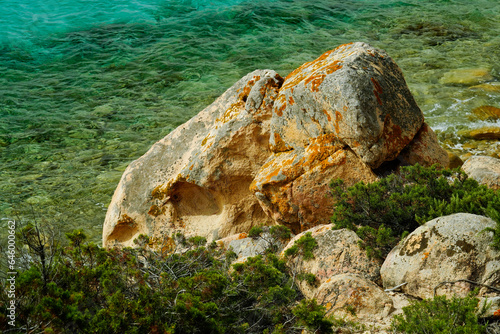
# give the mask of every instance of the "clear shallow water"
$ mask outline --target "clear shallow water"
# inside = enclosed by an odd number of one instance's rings
[[[0,0],[0,157],[0,218],[22,217],[28,219],[34,211],[66,232],[83,226],[94,241],[99,241],[106,208],[122,173],[128,163],[142,155],[155,142],[200,111],[242,76],[257,68],[271,68],[284,76],[300,65],[341,44],[353,41],[364,41],[387,51],[399,65],[429,124],[439,131],[443,144],[463,155],[466,144],[458,134],[461,129],[500,124],[469,119],[472,108],[484,105],[500,106],[500,93],[445,83],[446,73],[459,69],[483,69],[489,73],[488,83],[500,82],[500,3],[495,0],[424,1],[366,0],[336,1],[328,0],[220,1],[116,0],[110,1]],[[467,149],[473,153],[500,149],[495,142],[478,142]]]

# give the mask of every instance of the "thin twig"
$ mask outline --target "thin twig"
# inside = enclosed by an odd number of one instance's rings
[[[400,284],[394,287],[389,289],[386,289],[383,291],[388,292],[395,291],[397,289],[409,283],[407,282]]]
[[[460,280],[452,281],[445,281],[438,284],[434,289],[434,296],[436,296],[436,292],[439,287],[446,284],[454,284],[460,282],[465,282],[476,285],[481,286],[483,286],[496,291],[500,293],[500,289],[494,287],[486,284],[476,282],[466,279],[458,279]]]

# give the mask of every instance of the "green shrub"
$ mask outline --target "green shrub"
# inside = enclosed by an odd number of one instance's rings
[[[313,250],[318,246],[317,241],[312,236],[311,232],[306,232],[304,235],[294,242],[294,245],[286,250],[285,253],[286,256],[294,257],[300,254],[304,260],[310,260],[314,258]]]
[[[300,280],[306,281],[309,285],[314,286],[315,286],[318,284],[318,280],[316,276],[314,274],[305,272],[307,273],[301,273],[297,275],[297,279]]]
[[[85,242],[86,237],[81,230],[66,234],[70,242],[63,246],[61,242],[52,240],[36,225],[27,225],[18,239],[21,243],[16,251],[20,258],[27,251],[31,262],[22,263],[16,278],[16,325],[20,332],[26,332],[29,327],[47,333],[252,333],[301,333],[303,326],[324,326],[324,314],[313,308],[313,316],[295,315],[298,302],[303,298],[282,259],[272,253],[250,258],[244,263],[234,265],[234,270],[229,274],[231,255],[217,247],[205,246],[207,240],[198,237],[186,239],[182,234],[174,236],[176,242],[180,242],[183,247],[167,252],[146,246],[150,240],[147,236],[140,236],[135,244],[140,247],[105,250],[92,243]],[[0,305],[8,303],[5,282],[1,280]],[[0,331],[12,330],[5,321],[0,321]],[[6,307],[0,310],[0,320],[6,320]]]
[[[437,296],[433,299],[429,299],[416,302],[409,306],[403,308],[403,315],[395,315],[393,322],[393,328],[398,331],[410,334],[476,334],[485,333],[486,329],[486,325],[481,325],[478,321],[478,300],[473,293],[464,298],[455,297],[448,299],[444,296]]]
[[[251,228],[248,234],[248,237],[255,238],[256,238],[260,237],[263,232],[263,231],[262,227],[258,226],[255,226]]]
[[[332,180],[331,185],[331,194],[335,202],[334,212],[331,219],[335,229],[348,228],[356,232],[362,240],[361,246],[366,249],[369,255],[375,257],[384,257],[397,243],[401,238],[427,221],[442,216],[460,212],[464,212],[483,215],[488,208],[500,208],[500,196],[498,192],[479,185],[474,179],[469,179],[465,173],[459,170],[439,169],[435,166],[426,168],[418,165],[401,168],[399,173],[392,174],[377,181],[369,184],[361,182],[346,189],[342,180]]]
[[[298,320],[298,324],[303,326],[309,330],[315,333],[333,333],[332,327],[333,323],[325,318],[325,308],[317,303],[315,299],[311,300],[301,300],[299,304],[294,308],[292,312],[296,316]]]

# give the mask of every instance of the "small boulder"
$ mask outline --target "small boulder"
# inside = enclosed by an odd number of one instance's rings
[[[491,219],[481,216],[464,213],[459,213],[438,218],[428,222],[411,233],[390,252],[380,269],[384,288],[392,288],[403,283],[408,283],[400,288],[406,294],[424,299],[434,297],[434,288],[444,282],[452,282],[463,279],[494,286],[500,283],[500,252],[492,248],[491,244],[493,239],[492,233],[484,231],[486,227],[495,227],[496,225]],[[437,290],[437,294],[451,296],[455,293],[464,296],[476,287],[468,283],[459,282],[454,284],[443,284]]]
[[[294,258],[286,258],[287,265],[298,274],[303,273],[310,273],[316,276],[317,283],[314,287],[304,281],[299,283],[300,289],[307,298],[312,298],[316,292],[316,287],[324,283],[335,275],[344,274],[353,274],[375,282],[380,282],[380,269],[381,261],[368,258],[365,250],[361,249],[359,245],[360,238],[353,231],[346,229],[336,230],[332,230],[332,224],[328,225],[320,225],[297,235],[291,240],[281,253],[282,258],[287,249],[294,246],[296,241],[309,232],[316,241],[318,245],[313,251],[314,258],[310,260],[306,260],[300,255]]]
[[[318,288],[314,298],[316,298],[317,302],[325,306],[327,316],[334,316],[366,322],[379,320],[388,316],[393,310],[393,301],[381,288],[372,282],[356,275],[348,274],[340,274],[332,277],[327,280]]]
[[[403,150],[400,155],[400,158],[410,165],[419,164],[426,167],[438,164],[444,167],[448,167],[450,162],[449,160],[448,153],[439,145],[437,137],[433,130],[425,123],[424,123],[418,133],[408,145]]]
[[[462,170],[464,170],[468,176],[475,180],[479,183],[487,186],[492,189],[500,189],[500,159],[492,157],[484,156],[473,156],[466,160],[462,166]]]

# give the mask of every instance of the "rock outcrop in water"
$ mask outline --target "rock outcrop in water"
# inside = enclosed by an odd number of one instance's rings
[[[341,46],[300,67],[283,80],[276,72],[269,70],[254,71],[243,78],[199,114],[158,142],[143,156],[131,164],[124,173],[109,207],[104,225],[103,242],[104,246],[129,245],[140,233],[159,238],[178,230],[187,235],[201,235],[213,240],[249,230],[253,226],[279,223],[289,226],[296,234],[319,224],[328,223],[333,203],[326,195],[331,178],[342,178],[347,185],[360,181],[370,182],[400,163],[442,164],[447,167],[448,155],[439,146],[431,129],[424,123],[423,116],[407,87],[400,69],[387,54],[364,43],[355,43]]]

